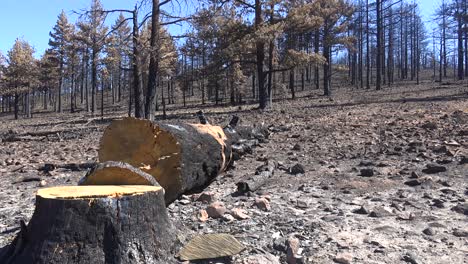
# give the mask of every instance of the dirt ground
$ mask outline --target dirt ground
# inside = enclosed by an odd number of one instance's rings
[[[210,192],[230,210],[237,208],[244,209],[249,218],[241,221],[228,216],[203,222],[198,219],[199,211],[209,205],[195,200],[198,194],[185,195],[168,207],[171,217],[182,232],[177,237],[184,244],[197,233],[230,233],[246,246],[246,250],[231,259],[211,261],[216,263],[286,263],[288,247],[292,240],[299,243],[292,260],[299,263],[468,263],[468,87],[465,83],[439,84],[430,82],[415,86],[385,88],[381,91],[351,90],[336,91],[332,99],[320,96],[318,91],[300,93],[301,99],[276,102],[270,111],[262,113],[250,106],[218,108],[203,107],[211,123],[225,125],[232,114],[237,114],[245,125],[262,124],[269,127],[270,137],[251,153],[235,163],[232,168],[218,177],[204,192]],[[3,140],[0,147],[0,248],[12,241],[19,228],[20,220],[28,221],[34,210],[35,192],[42,186],[75,185],[86,172],[86,167],[59,168],[46,173],[40,170],[46,162],[57,165],[87,163],[96,161],[100,135],[111,120],[126,115],[123,110],[108,114],[104,120],[83,114],[67,114],[43,113],[30,120],[11,120],[11,116],[0,117],[0,136]],[[275,173],[259,191],[245,195],[234,195],[237,182],[252,175],[267,160],[277,163]],[[169,123],[178,119],[195,122],[197,107],[170,111]],[[264,211],[254,204],[263,196],[272,208]],[[21,141],[8,142],[14,136]]]

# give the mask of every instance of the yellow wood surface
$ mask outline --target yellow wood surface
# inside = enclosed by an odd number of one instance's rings
[[[162,188],[157,186],[133,185],[118,186],[116,185],[108,185],[92,186],[88,185],[86,186],[63,186],[46,188],[38,190],[37,195],[43,198],[50,199],[76,199],[93,198],[114,197],[130,195],[135,195],[142,194],[146,192],[155,192],[162,191]]]

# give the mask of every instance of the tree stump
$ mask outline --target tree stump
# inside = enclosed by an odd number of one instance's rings
[[[174,229],[168,218],[163,196],[164,192],[161,187],[149,186],[109,186],[72,186],[47,188],[39,190],[36,197],[36,209],[28,225],[24,226],[11,245],[4,248],[0,254],[0,263],[45,263],[49,264],[74,263],[173,263],[171,249],[174,239]]]
[[[129,164],[153,176],[156,180],[165,190],[166,203],[170,203],[182,194],[188,191],[202,189],[208,184],[222,171],[226,168],[231,158],[231,145],[223,129],[218,126],[180,123],[172,124],[158,124],[145,120],[133,118],[126,118],[113,122],[105,131],[101,140],[98,154],[100,162],[113,161],[121,161]],[[107,179],[108,184],[115,184],[112,178]],[[94,184],[84,179],[81,184]]]

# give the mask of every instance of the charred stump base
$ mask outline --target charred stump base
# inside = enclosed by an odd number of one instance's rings
[[[27,227],[23,225],[22,229],[11,245],[4,248],[0,253],[0,263],[46,263],[50,264],[61,263],[172,263],[173,259],[171,251],[175,235],[174,229],[168,218],[164,200],[164,191],[161,187],[128,185],[128,186],[109,186],[70,186],[48,188],[39,190],[36,197],[36,206],[35,211]]]

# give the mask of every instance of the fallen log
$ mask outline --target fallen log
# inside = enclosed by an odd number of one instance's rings
[[[218,174],[226,169],[232,158],[232,144],[242,139],[261,136],[264,140],[268,135],[265,129],[246,127],[237,128],[230,126],[224,128],[207,124],[191,124],[183,123],[163,124],[153,123],[147,120],[132,118],[125,118],[113,122],[105,130],[101,140],[98,155],[100,162],[113,161],[121,161],[129,164],[153,176],[156,180],[165,190],[166,203],[170,203],[182,194],[191,191],[198,191],[207,186]],[[112,177],[107,177],[99,184],[116,184]],[[91,185],[96,183],[85,179],[80,182],[84,185]]]
[[[259,189],[272,177],[276,168],[276,163],[268,160],[261,166],[257,168],[255,174],[251,176],[244,180],[240,181],[236,184],[237,186],[237,193],[240,194],[257,191]]]
[[[172,247],[174,239],[174,229],[169,220],[164,201],[163,188],[153,186],[136,186],[71,186],[40,189],[36,196],[36,207],[33,215],[27,227],[22,223],[21,230],[12,243],[0,251],[0,264],[18,263],[58,264],[65,263],[73,264],[90,263],[173,263]]]

